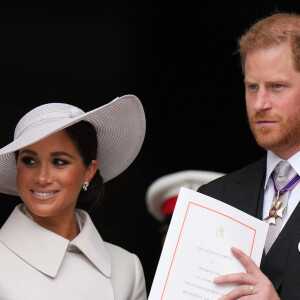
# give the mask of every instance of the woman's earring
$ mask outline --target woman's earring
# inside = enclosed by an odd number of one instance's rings
[[[86,180],[82,188],[84,191],[87,191],[89,184],[88,180],[87,182]]]

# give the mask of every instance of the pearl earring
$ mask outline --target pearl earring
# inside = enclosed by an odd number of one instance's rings
[[[89,184],[88,180],[87,182],[86,180],[82,188],[84,191],[87,191]]]

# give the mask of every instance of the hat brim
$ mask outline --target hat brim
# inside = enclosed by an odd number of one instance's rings
[[[83,120],[87,121],[93,125],[97,132],[98,148],[97,157],[100,173],[105,183],[120,174],[132,163],[138,154],[142,146],[144,140],[146,127],[144,110],[140,101],[135,95],[126,95],[115,99],[107,104],[98,108],[75,117],[42,124],[37,128],[29,131],[21,135],[12,142],[0,150],[0,193],[12,195],[18,195],[16,180],[17,170],[14,152],[20,149],[35,143],[55,133]]]
[[[162,205],[167,199],[171,197],[178,196],[181,187],[189,188],[194,190],[199,188],[200,186],[218,178],[226,174],[223,173],[202,170],[185,170],[165,175],[156,179],[148,188],[146,192],[146,202],[147,208],[150,214],[156,219],[161,222],[164,220],[165,216],[162,211]]]

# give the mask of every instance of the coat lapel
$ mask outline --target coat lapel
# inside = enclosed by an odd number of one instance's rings
[[[262,214],[263,196],[263,189],[265,178],[266,161],[266,157],[263,157],[262,159],[255,163],[239,171],[231,174],[231,179],[226,186],[224,193],[224,201],[229,204],[247,213],[260,219]]]

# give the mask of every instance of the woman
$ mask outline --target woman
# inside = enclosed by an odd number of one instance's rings
[[[79,208],[93,209],[103,195],[103,183],[117,176],[131,164],[140,150],[145,134],[145,115],[140,101],[132,94],[117,99],[101,107],[86,113],[74,106],[62,103],[52,103],[39,106],[28,113],[20,120],[15,129],[14,141],[0,149],[0,193],[20,196],[23,202],[16,207],[0,231],[0,300],[81,299],[125,300],[134,299],[142,300],[146,299],[145,282],[141,263],[136,256],[119,247],[103,242],[87,212]]]

